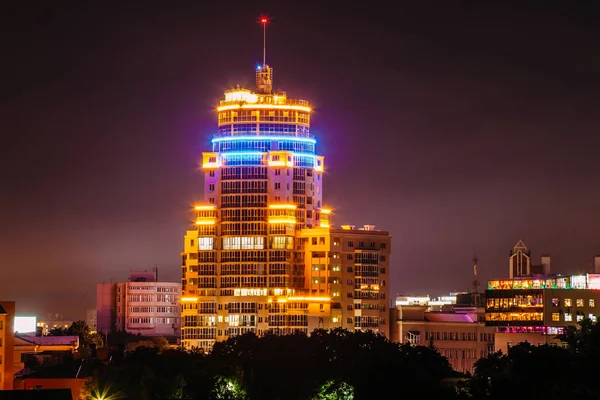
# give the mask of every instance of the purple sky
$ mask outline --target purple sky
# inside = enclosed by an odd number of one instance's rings
[[[392,293],[437,295],[470,287],[472,254],[479,254],[480,280],[507,275],[509,250],[521,238],[532,249],[535,263],[542,253],[551,253],[554,272],[584,271],[600,251],[599,223],[600,35],[598,9],[587,6],[507,6],[500,2],[451,1],[400,2],[396,10],[346,2],[269,3],[227,2],[223,7],[195,2],[150,2],[116,7],[103,2],[58,7],[53,1],[45,8],[7,8],[2,25],[2,88],[0,166],[0,299],[16,300],[19,313],[63,312],[67,318],[85,318],[85,309],[95,307],[95,282],[126,279],[129,269],[150,269],[158,264],[161,278],[174,281],[179,278],[182,237],[192,218],[190,206],[201,197],[200,157],[216,127],[215,105],[224,90],[238,83],[253,88],[254,66],[262,57],[262,32],[255,19],[263,12],[273,18],[268,30],[267,59],[274,68],[274,88],[315,104],[312,131],[318,136],[318,152],[326,156],[325,204],[333,207],[335,224],[373,224],[392,233]]]

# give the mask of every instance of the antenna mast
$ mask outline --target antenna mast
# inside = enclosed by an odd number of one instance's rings
[[[266,25],[268,21],[269,20],[265,17],[261,17],[260,21],[263,26],[263,65],[262,63],[263,69],[266,65]]]

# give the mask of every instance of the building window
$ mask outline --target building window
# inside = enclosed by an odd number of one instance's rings
[[[347,260],[352,260],[353,258],[352,254],[347,254]]]
[[[279,169],[277,169],[274,171],[274,175],[278,176],[281,175],[281,170]]]
[[[556,307],[558,307],[560,305],[560,301],[559,298],[552,298],[552,305]]]
[[[582,314],[577,314],[576,319],[579,322],[583,320],[584,319],[584,315]]]
[[[596,323],[597,321],[597,319],[595,315],[593,314],[589,314],[588,318],[593,322]]]
[[[213,184],[209,184],[209,191],[213,192],[215,189],[215,185]]]
[[[589,299],[589,307],[595,307],[595,299]]]
[[[570,299],[564,299],[564,306],[567,307],[572,307],[572,300]]]
[[[210,171],[209,173],[209,177],[214,177],[215,175],[215,171]]]
[[[317,239],[318,238],[315,237],[311,238],[312,245],[317,245]]]
[[[579,307],[584,307],[584,300],[582,299],[576,299],[576,306]]]
[[[352,241],[348,241],[348,246],[350,247],[354,247],[354,245]]]
[[[552,313],[552,321],[560,321],[560,313]]]
[[[565,313],[564,318],[565,322],[571,322],[572,320],[572,314],[570,313]]]
[[[279,190],[280,188],[280,184],[281,183],[278,182],[274,183],[274,186],[275,190]]]
[[[210,199],[209,197],[209,204],[214,205],[215,203],[215,198],[211,197]]]

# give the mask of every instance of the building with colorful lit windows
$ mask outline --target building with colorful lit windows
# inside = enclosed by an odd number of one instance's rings
[[[587,318],[596,321],[600,310],[600,258],[596,256],[593,273],[574,275],[524,274],[515,278],[489,281],[485,296],[486,300],[485,320],[487,326],[496,327],[496,349],[505,352],[513,345],[526,341],[535,345],[542,344],[557,344],[556,335],[561,334],[566,326],[575,325]],[[509,265],[512,272],[514,265],[513,256],[519,253],[527,255],[526,262],[520,263],[526,271],[530,253],[520,240],[511,254]],[[549,255],[547,261],[542,263],[545,267],[539,268],[540,272],[549,272]]]
[[[247,332],[259,334],[269,331],[284,334],[299,330],[308,333],[317,328],[347,327],[353,329],[373,329],[388,334],[387,314],[390,241],[388,232],[374,230],[373,226],[332,228],[329,211],[323,204],[324,157],[316,154],[316,140],[310,132],[311,105],[306,101],[289,98],[285,92],[274,93],[272,89],[273,69],[264,62],[256,68],[256,91],[240,88],[227,90],[217,107],[217,130],[212,139],[212,151],[202,154],[202,169],[204,173],[204,204],[195,205],[196,227],[185,234],[182,267],[182,341],[186,348],[196,347],[209,350],[216,341]]]

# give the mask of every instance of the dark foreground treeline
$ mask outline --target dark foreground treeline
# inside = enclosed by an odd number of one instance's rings
[[[438,353],[433,345],[425,346],[399,345],[371,332],[352,332],[344,330],[316,331],[309,336],[298,334],[282,336],[269,335],[259,338],[251,334],[236,337],[217,344],[208,356],[200,353],[140,347],[124,358],[115,358],[108,364],[98,364],[88,387],[90,398],[119,399],[245,399],[251,400],[380,399],[600,399],[600,327],[586,322],[582,329],[570,331],[564,338],[569,347],[519,345],[511,348],[508,355],[496,354],[478,361],[474,377],[462,377],[453,372],[447,360]]]

